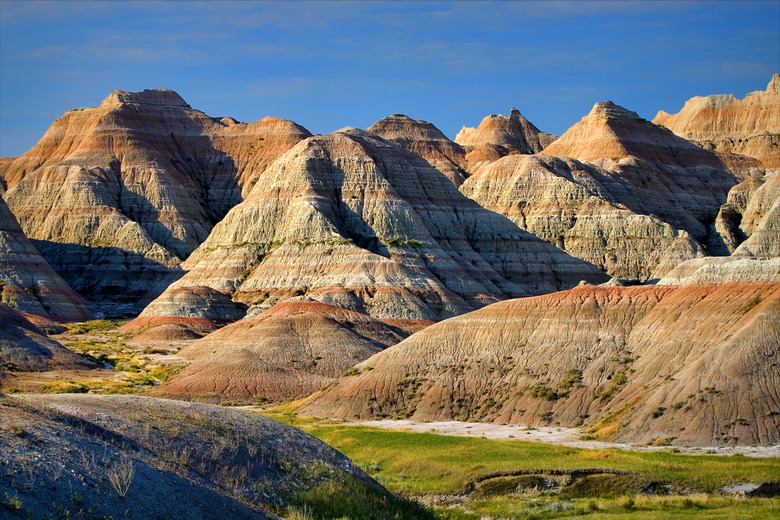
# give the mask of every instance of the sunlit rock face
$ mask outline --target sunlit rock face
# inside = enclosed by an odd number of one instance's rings
[[[189,107],[177,93],[163,89],[135,93],[114,91],[99,107],[70,110],[53,124],[36,146],[17,159],[4,161],[0,166],[7,190],[5,197],[25,233],[58,272],[77,290],[92,297],[142,294],[169,275],[207,236],[214,224],[242,199],[242,191],[248,191],[268,164],[310,133],[292,122],[269,118],[250,124],[239,123],[229,118],[213,119]]]
[[[659,278],[680,262],[707,254],[703,247],[710,239],[710,228],[736,179],[722,164],[717,156],[610,102],[596,103],[590,113],[540,153],[532,155],[510,155],[483,166],[460,187],[461,191],[487,208],[503,214],[520,226],[617,277],[644,281]]]
[[[395,114],[373,124],[367,130],[406,149],[416,153],[425,159],[434,167],[446,175],[457,187],[465,180],[466,152],[460,145],[451,141],[437,128],[432,124],[424,121],[414,120],[405,115]]]
[[[581,280],[602,281],[608,278],[592,265],[574,258],[523,230],[501,215],[488,211],[458,192],[450,181],[421,157],[366,131],[351,128],[305,140],[281,157],[265,172],[245,200],[231,210],[199,248],[181,266],[187,273],[167,289],[205,286],[231,296],[233,300],[250,306],[249,313],[254,314],[280,301],[303,295],[313,299],[380,318],[416,320],[447,318],[508,297],[544,293],[575,285]],[[153,302],[140,316],[149,314],[158,303]]]
[[[741,101],[732,95],[697,96],[687,101],[680,112],[671,115],[660,110],[653,122],[665,126],[676,134],[718,154],[740,179],[763,174],[762,170],[775,171],[780,169],[780,75],[774,74],[765,91],[758,91],[748,94]]]
[[[548,145],[557,139],[557,136],[542,132],[522,115],[517,109],[512,108],[509,117],[493,114],[484,118],[477,128],[464,126],[455,138],[455,142],[462,146],[467,151],[466,158],[469,171],[474,173],[482,166],[497,160],[504,156],[512,154],[530,154],[540,152]]]

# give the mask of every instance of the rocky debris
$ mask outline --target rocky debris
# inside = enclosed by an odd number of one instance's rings
[[[516,108],[512,108],[509,117],[501,115],[490,115],[484,118],[477,128],[464,126],[455,138],[455,142],[462,146],[467,151],[466,160],[472,173],[482,166],[509,154],[531,154],[540,152],[547,146],[556,140],[557,136],[542,132],[524,117]]]
[[[658,281],[658,285],[676,285],[713,284],[733,282],[780,282],[780,258],[763,259],[745,258],[732,256],[730,257],[712,257],[692,259],[680,264]]]
[[[595,265],[612,276],[625,279],[651,280],[659,278],[682,261],[704,255],[703,247],[684,229],[676,228],[662,218],[678,222],[695,222],[694,229],[701,236],[706,228],[692,215],[683,215],[686,208],[677,203],[684,193],[677,177],[662,171],[655,172],[645,163],[646,174],[656,178],[653,184],[634,186],[632,177],[627,178],[594,165],[567,158],[537,154],[507,156],[483,167],[460,187],[461,192],[480,203],[483,207],[503,214],[519,226],[575,256]],[[708,194],[707,178],[698,178],[689,174],[689,181],[697,183],[698,193],[705,194],[699,204],[715,211],[720,193]]]
[[[242,188],[248,191],[268,164],[310,133],[289,121],[267,118],[252,124],[239,123],[229,118],[213,119],[190,107],[176,93],[164,88],[137,93],[114,91],[99,107],[70,110],[54,123],[35,147],[14,161],[0,163],[0,173],[7,184],[6,200],[21,226],[52,266],[77,290],[91,299],[138,297],[161,281],[206,238],[214,224],[242,198]]]
[[[305,415],[351,419],[397,417],[418,420],[465,420],[486,422],[590,427],[595,436],[627,442],[664,442],[701,445],[731,445],[775,444],[780,442],[780,390],[776,376],[780,344],[780,283],[751,282],[681,286],[583,287],[552,294],[497,303],[480,310],[436,324],[354,366],[355,373],[309,398],[298,411]]]
[[[76,516],[77,512],[88,510],[96,517],[165,518],[211,519],[218,515],[239,519],[279,518],[274,512],[288,517],[300,511],[318,511],[317,497],[326,496],[334,503],[355,509],[355,503],[362,500],[375,509],[378,518],[430,518],[425,513],[387,492],[342,454],[300,430],[259,415],[223,407],[133,396],[68,395],[0,398],[0,440],[4,448],[0,457],[4,473],[11,478],[0,479],[0,490],[17,505],[17,515],[38,517],[49,514],[54,506],[63,515]]]
[[[304,140],[279,159],[265,172],[247,198],[229,212],[200,247],[181,266],[188,272],[166,290],[199,286],[210,287],[250,306],[250,315],[286,299],[303,296],[380,318],[441,320],[508,297],[543,293],[575,285],[581,280],[603,282],[609,278],[589,264],[569,256],[459,193],[456,187],[419,156],[364,130],[349,129]],[[150,308],[170,297],[164,293]]]
[[[687,101],[679,113],[671,115],[660,110],[652,122],[668,128],[676,134],[706,149],[716,151],[728,166],[742,179],[752,176],[761,176],[764,170],[771,171],[780,170],[780,75],[774,74],[765,91],[758,91],[748,94],[741,101],[732,95],[714,95],[703,97],[695,97]]]
[[[60,343],[45,336],[44,332],[37,327],[16,310],[4,304],[0,304],[0,371],[33,372],[68,369],[87,369],[96,368],[95,364],[63,347]]]
[[[375,123],[366,130],[378,135],[383,138],[417,154],[424,158],[434,167],[446,175],[456,186],[460,186],[465,179],[466,157],[466,151],[458,144],[451,141],[437,128],[432,124],[425,121],[415,120],[400,114],[394,114]]]
[[[0,197],[0,302],[23,312],[49,318],[55,318],[62,321],[84,321],[92,318],[92,313],[86,303],[50,266],[30,242],[25,235],[2,197]]]
[[[310,300],[282,302],[259,315],[241,320],[212,333],[182,350],[179,355],[193,362],[159,389],[166,394],[191,398],[216,396],[222,399],[248,399],[259,397],[270,399],[293,399],[306,396],[343,375],[350,367],[408,336],[405,332],[368,316]]]

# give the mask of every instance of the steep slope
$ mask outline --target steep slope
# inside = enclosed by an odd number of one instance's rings
[[[676,442],[762,444],[780,442],[780,382],[777,378],[780,325],[780,283],[737,283],[666,287],[581,287],[559,293],[498,303],[474,312],[436,324],[355,366],[360,375],[342,378],[337,384],[313,396],[299,409],[303,414],[327,417],[359,418],[407,416],[417,420],[471,420],[533,424],[594,425],[600,435],[637,443],[659,437],[677,438]],[[728,352],[732,345],[737,349],[737,357]]]
[[[531,154],[540,152],[548,145],[557,139],[557,136],[542,132],[526,119],[516,108],[512,108],[509,117],[501,115],[490,115],[484,118],[476,128],[464,126],[455,138],[455,142],[464,147],[467,151],[466,160],[472,173],[482,166],[510,154]]]
[[[48,518],[53,510],[61,517],[114,518],[261,519],[298,518],[304,514],[330,519],[336,517],[317,501],[328,496],[329,506],[355,512],[356,516],[380,519],[405,518],[416,519],[433,518],[418,505],[392,495],[340,453],[302,431],[257,414],[224,407],[134,396],[67,395],[27,395],[23,401],[0,395],[0,440],[4,472],[9,478],[0,479],[0,492],[19,501],[19,517]]]
[[[593,266],[569,256],[460,194],[454,185],[419,156],[363,130],[347,129],[324,136],[315,136],[298,144],[268,169],[244,202],[233,208],[182,266],[188,273],[167,290],[206,285],[250,306],[250,314],[292,297],[304,295],[316,300],[382,318],[443,319],[507,297],[542,293],[577,284],[581,280],[603,281],[606,277]]]
[[[216,396],[220,398],[253,398],[259,396],[271,399],[291,399],[305,397],[344,374],[348,368],[408,336],[404,332],[365,315],[313,301],[281,302],[260,315],[238,321],[206,336],[182,350],[179,355],[193,362],[160,388],[165,394],[188,397]]]
[[[93,363],[67,349],[57,342],[46,337],[42,331],[14,309],[4,304],[0,304],[0,371],[6,371],[35,372],[68,369],[89,369],[97,367]]]
[[[505,215],[519,226],[565,250],[570,254],[590,262],[616,278],[646,280],[660,277],[680,262],[703,254],[699,244],[686,231],[677,229],[658,217],[661,212],[645,206],[647,189],[635,190],[614,173],[573,159],[536,154],[507,156],[482,168],[461,186],[461,192],[487,208]],[[671,182],[667,192],[673,201],[676,187]],[[619,183],[619,190],[609,189]],[[639,213],[643,208],[648,214]]]
[[[205,239],[214,224],[242,198],[242,186],[248,190],[269,163],[310,133],[291,122],[268,118],[248,125],[226,118],[217,121],[189,107],[177,93],[164,89],[136,93],[115,91],[97,107],[71,110],[55,121],[39,143],[24,155],[0,166],[7,185],[6,201],[22,227],[48,261],[75,289],[91,298],[144,293],[165,277]]]
[[[695,97],[687,101],[681,111],[672,115],[660,110],[652,122],[668,128],[676,134],[704,148],[716,151],[736,174],[743,178],[752,175],[760,175],[761,168],[772,171],[780,169],[780,75],[774,74],[765,91],[758,91],[747,94],[742,101],[731,95],[714,95],[703,97]]]
[[[366,130],[378,135],[383,138],[417,154],[424,158],[435,168],[442,172],[457,186],[463,183],[466,164],[466,152],[460,145],[451,141],[437,128],[432,124],[425,121],[415,120],[400,114],[395,114],[378,121]]]
[[[2,197],[0,197],[0,302],[12,306],[20,311],[45,317],[51,317],[64,321],[83,321],[89,319],[93,316],[85,301],[66,284],[59,275],[55,273],[26,237]]]

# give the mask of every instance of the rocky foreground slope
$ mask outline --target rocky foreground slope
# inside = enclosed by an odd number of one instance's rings
[[[765,91],[752,92],[740,100],[733,95],[723,95],[697,96],[687,101],[679,113],[673,115],[660,110],[652,122],[668,128],[676,134],[706,149],[715,151],[733,171],[743,179],[752,176],[759,176],[763,174],[762,170],[773,171],[780,169],[780,75],[774,74]]]
[[[417,505],[395,498],[339,452],[299,430],[265,417],[222,407],[132,396],[55,395],[51,396],[0,397],[0,458],[6,478],[0,479],[0,492],[5,498],[5,505],[21,517],[41,517],[57,510],[63,518],[75,518],[83,512],[91,518],[117,518],[262,519],[316,513],[318,518],[336,518],[332,510],[369,513],[376,518],[431,518]],[[324,496],[332,507],[322,508]]]
[[[83,321],[92,318],[92,313],[83,298],[79,295],[57,274],[29,241],[6,204],[0,195],[0,303],[8,305],[22,312],[64,321]]]
[[[474,312],[438,323],[355,366],[355,373],[312,397],[299,410],[306,415],[360,419],[380,417],[407,417],[417,420],[463,420],[570,426],[585,424],[603,438],[646,443],[659,438],[679,444],[775,444],[780,442],[780,381],[777,376],[780,359],[780,283],[776,281],[709,284],[683,286],[581,287],[558,293],[497,303]]]
[[[0,177],[4,177],[5,198],[24,231],[53,267],[77,290],[91,298],[140,296],[164,278],[206,238],[212,227],[231,207],[242,200],[242,190],[248,191],[268,164],[310,133],[289,121],[267,118],[248,125],[229,118],[213,119],[187,105],[179,95],[165,88],[138,93],[115,91],[97,107],[71,110],[55,121],[37,145],[17,159],[0,163]]]
[[[487,208],[502,213],[521,227],[619,278],[646,280],[660,277],[682,261],[705,254],[701,244],[710,240],[710,226],[737,180],[713,153],[699,148],[665,129],[642,119],[636,114],[610,102],[594,104],[592,111],[540,154],[508,156],[482,167],[461,186],[461,191]]]
[[[190,398],[249,399],[257,397],[278,400],[304,397],[333,382],[355,364],[407,337],[408,333],[368,316],[315,301],[291,301],[279,303],[258,316],[243,319],[214,332],[184,348],[178,355],[192,362],[159,389],[166,395]]]
[[[174,290],[205,286],[232,297],[234,301],[248,305],[250,316],[288,298],[303,296],[380,318],[436,320],[453,316],[508,297],[537,294],[575,285],[581,280],[604,281],[606,276],[589,264],[568,255],[460,194],[450,181],[419,156],[364,130],[347,129],[327,135],[308,138],[281,157],[265,172],[246,199],[228,213],[199,248],[181,266],[188,272],[142,312],[138,320],[151,318],[169,311],[159,305]],[[199,314],[187,312],[186,316],[198,318]]]

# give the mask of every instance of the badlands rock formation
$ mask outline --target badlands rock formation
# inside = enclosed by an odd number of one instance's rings
[[[464,126],[455,138],[455,142],[464,147],[467,152],[466,159],[469,169],[473,174],[481,165],[489,163],[509,154],[533,154],[541,151],[548,145],[556,140],[557,136],[542,132],[526,119],[516,108],[512,108],[509,117],[501,115],[490,115],[483,119],[477,128]]]
[[[213,119],[187,105],[177,93],[164,89],[135,93],[115,91],[98,107],[72,110],[54,122],[38,144],[20,158],[0,164],[0,171],[7,185],[6,200],[24,230],[48,261],[75,289],[96,299],[102,296],[143,294],[166,276],[204,240],[215,223],[242,198],[242,190],[248,191],[268,164],[310,133],[292,122],[269,118],[250,124],[238,123],[229,118]]]
[[[603,281],[606,277],[593,266],[569,256],[460,194],[453,184],[420,157],[367,131],[349,128],[329,135],[308,138],[279,159],[266,171],[246,200],[231,210],[201,246],[181,266],[189,272],[167,290],[206,285],[250,306],[252,314],[283,300],[301,295],[380,318],[440,320],[508,297],[543,293],[577,284],[581,280]],[[142,318],[157,314],[155,302],[140,314]]]
[[[0,198],[0,301],[22,312],[65,321],[83,321],[91,318],[92,314],[84,300],[68,286],[43,258],[26,237],[2,197]]]
[[[703,254],[700,243],[710,239],[710,228],[736,179],[722,165],[716,156],[610,102],[595,104],[592,111],[540,154],[529,156],[508,156],[482,167],[461,186],[461,191],[487,208],[502,213],[522,227],[618,277],[646,280],[660,277],[680,262]]]
[[[780,258],[762,259],[731,257],[711,257],[692,259],[680,264],[658,281],[658,285],[679,285],[712,284],[736,282],[772,282],[780,280]]]
[[[645,280],[659,278],[680,262],[703,254],[700,244],[684,230],[676,229],[653,214],[644,214],[633,211],[620,200],[630,193],[627,185],[620,186],[621,178],[609,171],[572,159],[537,154],[508,156],[482,168],[461,186],[461,191],[487,208],[505,215],[519,226],[565,250],[570,254],[589,262],[617,278]],[[629,201],[635,208],[641,204],[637,197]],[[610,190],[610,183],[618,184],[619,190]]]
[[[16,310],[4,304],[0,304],[0,373],[5,371],[35,372],[68,369],[86,369],[97,368],[94,364],[64,347],[59,343],[46,337],[42,331]]]
[[[777,376],[780,359],[780,282],[732,283],[666,287],[579,287],[565,292],[501,302],[430,327],[355,366],[355,376],[345,376],[337,384],[313,396],[299,410],[306,415],[360,419],[379,417],[409,417],[416,420],[470,420],[529,424],[592,425],[599,436],[640,443],[664,436],[680,443],[763,444],[780,442],[780,383]]]
[[[760,169],[772,171],[780,169],[780,75],[774,74],[765,91],[759,91],[747,94],[742,101],[731,95],[714,95],[703,97],[695,97],[687,101],[679,113],[671,115],[660,110],[652,122],[665,126],[678,135],[707,149],[716,151],[734,172],[742,178],[752,175],[761,175]]]
[[[367,130],[406,149],[416,153],[427,160],[434,167],[446,175],[456,186],[460,186],[465,179],[464,173],[466,166],[466,152],[460,145],[451,141],[437,128],[432,124],[424,121],[414,120],[405,115],[395,114],[375,123]]]
[[[182,350],[180,355],[193,362],[160,389],[164,394],[187,397],[252,398],[258,396],[270,399],[294,399],[309,395],[326,384],[334,381],[355,364],[407,337],[407,333],[368,316],[315,301],[292,301],[280,303],[259,315],[241,320],[212,333]]]

